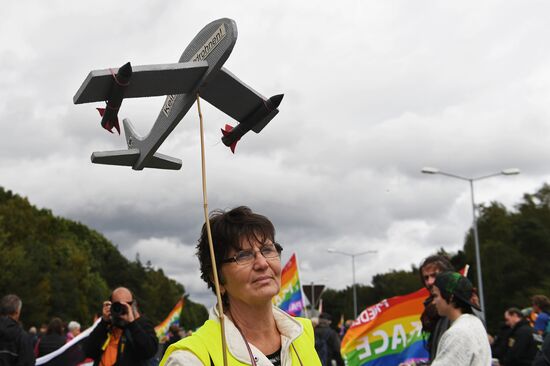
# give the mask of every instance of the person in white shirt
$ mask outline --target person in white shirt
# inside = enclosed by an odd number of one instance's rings
[[[472,284],[466,277],[454,272],[444,272],[437,275],[432,291],[436,308],[439,315],[447,317],[451,322],[451,327],[445,332],[441,338],[435,359],[430,365],[435,366],[491,366],[491,352],[487,334],[483,324],[473,313],[473,308],[480,310],[479,307],[470,301],[472,297]]]

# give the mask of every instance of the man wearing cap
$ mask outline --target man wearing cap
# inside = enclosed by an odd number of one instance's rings
[[[486,366],[491,364],[491,353],[487,335],[483,324],[473,313],[473,308],[480,309],[471,302],[473,288],[469,280],[458,273],[452,272],[444,272],[437,275],[432,291],[435,306],[439,315],[447,317],[451,321],[451,326],[443,335],[440,340],[436,356],[431,366]]]

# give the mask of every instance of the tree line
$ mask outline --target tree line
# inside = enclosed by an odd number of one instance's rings
[[[143,312],[155,323],[161,322],[182,295],[187,299],[182,315],[182,325],[188,329],[194,329],[208,317],[205,307],[189,300],[183,285],[167,277],[161,269],[152,268],[149,264],[143,265],[137,257],[134,261],[127,260],[104,236],[80,223],[56,216],[48,209],[39,209],[30,204],[28,200],[0,187],[0,295],[16,292],[24,301],[22,320],[29,325],[36,325],[47,322],[54,315],[66,320],[76,320],[86,325],[90,324],[95,314],[101,312],[101,305],[115,286],[124,285],[133,289]],[[491,332],[498,329],[506,309],[512,306],[523,307],[530,306],[530,296],[537,294],[550,295],[550,249],[550,185],[544,184],[536,193],[525,193],[521,200],[511,211],[498,202],[479,206],[478,224],[488,328]],[[421,286],[418,264],[412,264],[410,270],[394,270],[373,276],[371,285],[357,285],[358,308],[363,309],[384,299],[417,291]],[[342,313],[345,319],[353,319],[353,300],[352,287],[341,290],[326,289],[322,297],[325,310],[333,315],[336,324]],[[467,230],[462,250],[448,254],[456,270],[470,264],[469,278],[477,285],[473,231]],[[443,248],[438,252],[446,253]]]
[[[78,222],[55,216],[47,209],[39,209],[29,203],[27,199],[0,187],[0,296],[13,292],[21,297],[24,305],[21,318],[26,326],[48,323],[51,318],[57,316],[66,321],[75,320],[86,326],[91,324],[96,314],[100,314],[103,301],[109,298],[111,289],[123,285],[132,289],[143,313],[156,324],[162,322],[182,295],[186,299],[181,321],[186,329],[193,329],[208,318],[207,310],[201,305],[190,300],[183,286],[165,275],[162,269],[155,269],[149,264],[144,266],[137,255],[134,261],[127,260],[112,243],[99,233]]]
[[[520,202],[510,210],[500,203],[492,202],[487,205],[480,205],[478,209],[478,229],[487,322],[488,330],[494,333],[503,321],[504,311],[512,306],[523,308],[531,306],[530,298],[536,294],[550,295],[550,218],[550,185],[544,184],[537,192],[524,194]],[[383,299],[406,294],[418,290],[421,286],[418,264],[413,264],[410,270],[393,270],[383,274],[378,274],[373,277],[371,285],[357,285],[358,310],[361,310]],[[336,324],[342,313],[345,319],[353,319],[353,295],[351,286],[341,290],[328,289],[322,294],[324,310],[332,314]],[[463,248],[456,253],[446,253],[443,247],[438,252],[449,256],[457,271],[469,263],[470,267],[468,277],[476,287],[477,279],[473,230],[469,229],[465,234]]]

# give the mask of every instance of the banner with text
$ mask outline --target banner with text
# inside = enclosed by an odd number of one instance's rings
[[[399,296],[384,300],[368,308],[361,313],[344,336],[341,345],[341,352],[346,361],[348,366],[370,366],[397,365],[403,362],[418,361],[424,361],[428,359],[428,353],[425,348],[421,330],[422,326],[420,318],[424,308],[423,302],[429,295],[428,291],[424,288],[416,292],[403,296]]]

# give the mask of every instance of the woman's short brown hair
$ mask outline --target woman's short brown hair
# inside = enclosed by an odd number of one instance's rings
[[[241,250],[241,239],[247,239],[262,242],[268,240],[275,241],[275,230],[271,221],[265,216],[255,213],[249,208],[245,206],[240,206],[228,211],[216,210],[211,212],[209,218],[216,262],[217,268],[220,269],[224,259],[226,259],[232,248],[236,251]],[[214,292],[213,275],[206,225],[205,223],[202,228],[201,233],[196,249],[200,264],[201,277],[207,284]],[[219,279],[222,283],[224,279]]]

